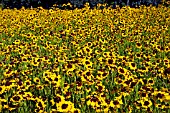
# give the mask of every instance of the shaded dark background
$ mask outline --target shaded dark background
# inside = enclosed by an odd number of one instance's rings
[[[59,5],[55,7],[57,7],[61,9],[69,9],[71,10],[77,8],[83,8],[85,3],[88,2],[90,4],[90,8],[94,8],[99,3],[104,4],[102,3],[107,3],[107,7],[110,7],[108,6],[112,5],[112,8],[116,8],[116,5],[119,5],[119,7],[127,6],[134,7],[139,7],[141,5],[149,6],[152,5],[157,7],[159,5],[157,4],[162,4],[166,6],[170,6],[164,2],[164,4],[162,0],[0,0],[0,2],[2,5],[3,9],[8,8],[12,9],[15,8],[20,9],[23,5],[25,8],[29,8],[31,7],[36,8],[41,6],[45,9],[49,9],[55,4]],[[66,3],[70,3],[74,6],[72,8],[68,6],[62,7],[62,4],[68,4]],[[101,7],[102,10],[105,7]],[[165,0],[163,1],[167,1],[169,0]]]

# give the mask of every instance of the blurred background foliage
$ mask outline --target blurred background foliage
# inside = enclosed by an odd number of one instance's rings
[[[169,0],[0,0],[1,6],[3,8],[11,8],[9,9],[15,8],[20,9],[23,5],[26,9],[27,8],[33,7],[34,8],[42,6],[43,8],[47,9],[51,8],[54,4],[57,4],[57,7],[61,9],[70,9],[79,8],[83,8],[85,3],[88,2],[90,6],[90,8],[94,8],[99,3],[101,4],[106,3],[108,8],[108,6],[112,5],[113,8],[116,8],[117,4],[120,7],[126,6],[135,7],[139,7],[141,5],[149,6],[152,5],[157,7],[159,3],[160,4],[164,4],[163,5],[168,7],[170,4],[169,5]],[[67,6],[63,7],[62,5],[69,3],[73,6],[72,8]]]

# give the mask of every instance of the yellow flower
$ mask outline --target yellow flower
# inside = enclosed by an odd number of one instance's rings
[[[137,67],[135,63],[133,62],[128,62],[129,64],[130,69],[133,70],[137,69]]]
[[[127,73],[128,70],[119,66],[118,68],[118,72],[119,74],[123,74],[123,75]]]
[[[139,42],[137,42],[136,45],[137,48],[141,48],[142,46],[143,45]]]
[[[73,108],[74,110],[74,104],[72,102],[68,101],[64,101],[59,104],[57,104],[57,110],[60,112],[68,112],[72,110]]]
[[[143,99],[139,102],[143,105],[141,106],[146,109],[151,107],[152,105],[152,104],[151,100],[150,100],[146,98]]]
[[[93,64],[89,59],[85,58],[83,59],[82,60],[82,64],[87,68],[85,69],[92,68],[92,64]]]
[[[20,44],[20,40],[16,40],[13,42],[15,45],[19,45]]]
[[[65,69],[68,73],[69,72],[71,71],[71,72],[76,69],[76,66],[74,64],[68,63],[69,64],[65,65]]]
[[[40,80],[38,77],[35,77],[34,80],[35,83],[40,84],[41,81]]]
[[[156,107],[161,109],[165,109],[165,105],[160,104],[156,104]]]
[[[20,95],[16,95],[12,97],[11,100],[13,102],[18,102],[18,103],[22,101],[23,99],[24,98]]]

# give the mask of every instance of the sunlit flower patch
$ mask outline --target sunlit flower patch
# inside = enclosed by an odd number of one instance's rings
[[[170,27],[170,9],[161,5],[157,8],[152,6],[148,7],[142,6],[138,9],[126,7],[114,9],[109,8],[101,10],[99,9],[88,9],[88,3],[85,9],[65,10],[55,9],[47,10],[42,8],[13,10],[8,9],[0,10],[0,86],[0,112],[4,113],[9,112],[18,113],[23,112],[27,113],[31,112],[48,113],[54,113],[58,112],[73,113],[109,112],[117,113],[134,112],[132,113],[145,112],[151,112],[155,113],[162,112],[170,113]]]

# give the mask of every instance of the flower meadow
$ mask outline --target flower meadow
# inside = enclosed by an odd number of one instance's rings
[[[166,113],[170,113],[170,14],[170,9],[161,5],[157,8],[153,6],[141,6],[138,9],[127,7],[113,9],[109,8],[99,9],[100,4],[94,9],[90,9],[87,3],[85,8],[72,10],[62,10],[55,8],[48,10],[41,7],[27,9],[23,8],[19,10],[15,9],[8,9],[0,10],[0,98],[0,112],[5,113],[91,113]]]

